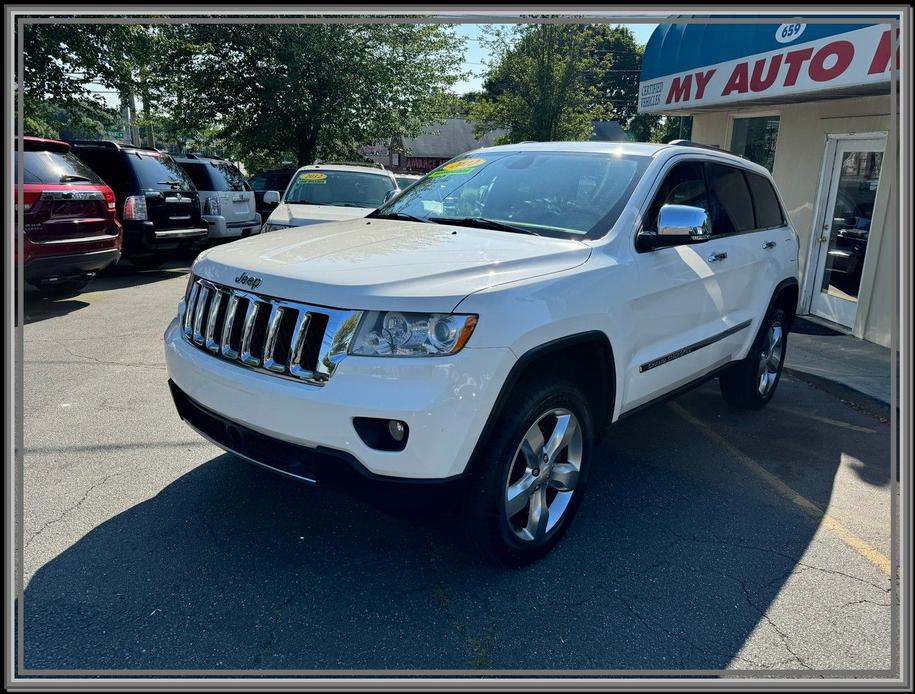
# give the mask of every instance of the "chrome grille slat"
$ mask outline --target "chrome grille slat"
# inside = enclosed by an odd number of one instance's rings
[[[337,365],[345,356],[355,328],[362,312],[321,307],[261,295],[196,278],[184,303],[184,313],[181,317],[183,333],[188,341],[211,355],[255,371],[313,385],[323,385],[331,376]],[[263,319],[269,310],[265,327]]]
[[[294,376],[305,379],[313,377],[313,371],[305,369],[300,365],[301,358],[306,336],[310,322],[310,315],[303,310],[300,313],[293,332],[293,336],[290,342],[289,357],[287,365],[290,373]]]
[[[221,344],[214,339],[215,328],[218,321],[219,311],[221,307],[223,298],[227,293],[220,289],[214,288],[210,307],[207,318],[207,322],[204,334],[205,340],[205,348],[212,352],[219,352]]]
[[[221,351],[222,356],[233,360],[238,358],[239,352],[231,348],[230,340],[235,320],[235,315],[238,308],[239,298],[234,292],[229,294],[226,310],[221,339],[222,346]]]
[[[242,329],[242,334],[240,346],[240,360],[247,365],[254,366],[258,366],[260,362],[258,358],[253,356],[251,352],[251,344],[255,323],[260,307],[260,301],[249,300]]]
[[[199,292],[195,311],[193,329],[193,341],[198,344],[203,344],[204,338],[202,333],[203,327],[203,320],[208,297],[210,292],[210,285],[203,284]]]
[[[279,331],[280,324],[283,318],[286,308],[282,305],[278,303],[272,303],[264,346],[263,359],[264,368],[281,373],[285,372],[286,368],[285,364],[274,361],[273,356]]]
[[[183,330],[185,337],[190,338],[193,331],[192,322],[194,311],[200,287],[198,283],[195,282],[192,287],[189,297],[186,303],[184,319],[183,320]]]

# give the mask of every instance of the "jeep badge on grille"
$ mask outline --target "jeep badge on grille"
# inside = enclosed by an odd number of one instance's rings
[[[244,272],[239,276],[238,276],[233,280],[239,284],[246,285],[253,290],[260,286],[262,282],[261,278],[253,276],[249,276]]]

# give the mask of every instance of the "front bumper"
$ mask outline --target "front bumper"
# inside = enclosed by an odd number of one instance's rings
[[[231,238],[244,237],[260,233],[261,225],[261,217],[258,213],[255,218],[244,222],[237,222],[227,223],[225,217],[218,215],[202,215],[202,219],[208,224],[209,233],[208,234],[209,238]]]
[[[189,400],[224,422],[237,424],[278,443],[308,448],[322,454],[332,451],[331,461],[361,470],[363,477],[408,480],[445,480],[462,475],[515,358],[508,348],[466,349],[449,358],[391,358],[345,357],[329,381],[320,387],[254,371],[214,356],[187,342],[175,319],[165,332],[165,356],[170,380]],[[372,449],[362,441],[352,424],[355,416],[405,420],[411,432],[403,452]],[[289,456],[274,449],[259,463],[283,470],[275,461]],[[216,444],[235,450],[228,439]]]

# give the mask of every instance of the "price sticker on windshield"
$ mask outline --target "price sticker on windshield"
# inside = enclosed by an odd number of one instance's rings
[[[321,184],[326,183],[327,175],[323,173],[311,172],[307,172],[299,175],[298,179],[300,183],[311,184]]]
[[[459,175],[473,172],[479,166],[486,163],[486,159],[477,158],[472,159],[464,159],[455,161],[444,165],[441,169],[430,174],[430,177],[434,177],[452,175]]]

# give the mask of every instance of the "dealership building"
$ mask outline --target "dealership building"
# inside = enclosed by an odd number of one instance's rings
[[[898,221],[898,184],[897,127],[891,119],[891,55],[896,49],[895,29],[887,24],[736,24],[697,23],[658,26],[646,45],[640,83],[639,112],[692,117],[690,140],[730,151],[769,168],[800,238],[800,313],[814,316],[865,340],[890,347]]]

